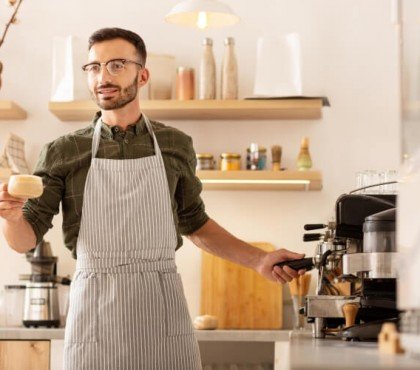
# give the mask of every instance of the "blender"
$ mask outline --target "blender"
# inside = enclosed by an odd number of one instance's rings
[[[31,265],[31,275],[20,275],[20,280],[27,280],[25,294],[23,323],[25,327],[60,327],[60,316],[58,290],[58,284],[70,285],[70,279],[56,276],[56,267],[58,258],[52,255],[50,243],[42,240],[34,249],[26,254],[26,259]]]

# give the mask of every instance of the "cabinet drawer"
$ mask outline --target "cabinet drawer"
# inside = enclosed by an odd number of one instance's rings
[[[50,345],[50,341],[10,341],[0,340],[0,369],[15,370],[49,370]]]

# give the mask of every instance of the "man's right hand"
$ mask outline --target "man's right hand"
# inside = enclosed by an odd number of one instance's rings
[[[2,183],[4,184],[0,184],[1,188],[0,195],[0,217],[10,222],[16,222],[22,219],[23,215],[23,211],[22,210],[23,206],[27,199],[17,198],[10,195],[7,190],[7,183]]]
[[[9,246],[16,251],[20,253],[25,253],[32,249],[36,246],[36,236],[32,227],[23,215],[23,206],[27,199],[23,199],[14,197],[9,194],[7,184],[0,184],[0,217],[6,220],[3,225],[3,234]]]

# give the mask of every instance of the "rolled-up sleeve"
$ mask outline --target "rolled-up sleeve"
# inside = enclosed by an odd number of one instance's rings
[[[208,221],[209,217],[205,211],[205,205],[200,195],[202,190],[202,185],[200,179],[195,175],[196,165],[196,157],[191,138],[188,139],[188,159],[181,164],[180,176],[178,180],[175,196],[178,206],[178,214],[179,230],[182,235],[191,235]]]
[[[34,174],[41,177],[43,181],[44,191],[42,195],[38,198],[28,200],[23,207],[23,214],[25,218],[31,225],[36,235],[37,243],[41,241],[46,232],[52,227],[52,219],[59,211],[59,207],[64,191],[65,184],[62,171],[62,162],[60,159],[61,155],[55,151],[53,143],[49,143],[43,147],[35,169]]]

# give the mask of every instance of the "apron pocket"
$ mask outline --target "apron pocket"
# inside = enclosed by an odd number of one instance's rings
[[[94,274],[82,272],[72,281],[70,291],[70,305],[66,324],[65,341],[67,343],[93,343],[97,341],[97,280]]]
[[[192,334],[194,331],[188,309],[187,303],[184,292],[180,275],[177,273],[159,273],[165,305],[166,331],[168,336],[174,336]]]

